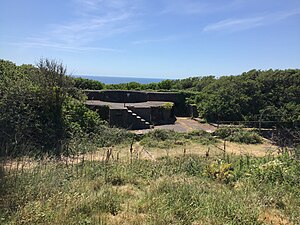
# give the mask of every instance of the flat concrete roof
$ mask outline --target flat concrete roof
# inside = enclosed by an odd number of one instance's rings
[[[125,103],[125,107],[124,108],[124,103],[108,102],[97,100],[87,100],[86,103],[87,105],[96,106],[103,106],[107,105],[108,106],[112,109],[124,109],[127,107],[143,108],[147,108],[163,106],[166,102],[167,103],[169,102],[157,101],[151,101],[135,103]]]

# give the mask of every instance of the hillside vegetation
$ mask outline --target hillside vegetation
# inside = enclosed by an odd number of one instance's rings
[[[137,135],[123,129],[109,127],[106,121],[101,120],[97,112],[89,110],[85,104],[86,97],[81,89],[100,89],[153,90],[178,91],[185,95],[188,103],[196,104],[202,117],[208,121],[223,120],[253,120],[266,110],[265,119],[285,121],[293,125],[296,132],[300,114],[300,83],[299,70],[251,71],[238,76],[216,78],[211,76],[191,78],[180,80],[168,80],[155,84],[142,85],[137,83],[114,85],[105,85],[96,81],[70,77],[61,63],[53,60],[41,59],[37,65],[16,65],[10,61],[0,60],[0,224],[165,224],[300,224],[300,181],[299,145],[282,146],[278,147],[262,137],[256,130],[239,128],[233,129],[227,128],[217,129],[213,134],[198,130],[185,133],[155,129],[145,135]]]

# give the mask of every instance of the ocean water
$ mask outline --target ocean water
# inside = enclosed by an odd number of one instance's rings
[[[75,77],[79,77],[94,80],[99,81],[105,84],[116,84],[133,82],[137,82],[142,84],[146,84],[154,82],[159,82],[165,79],[153,78],[144,78],[126,77],[122,77],[104,76],[99,76],[81,75],[72,75]]]

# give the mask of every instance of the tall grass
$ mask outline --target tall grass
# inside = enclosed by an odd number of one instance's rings
[[[222,159],[201,157],[193,155],[185,155],[178,157],[165,157],[154,160],[127,160],[81,161],[72,165],[60,162],[38,163],[33,167],[20,171],[2,172],[1,181],[0,221],[4,224],[258,224],[267,223],[262,216],[268,209],[275,213],[271,214],[274,221],[279,219],[296,224],[300,221],[300,163],[288,156],[257,158],[228,156]]]

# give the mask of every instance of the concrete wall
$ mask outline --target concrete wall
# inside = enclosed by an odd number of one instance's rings
[[[87,105],[89,109],[96,111],[99,115],[101,119],[105,120],[109,122],[109,107],[107,106],[90,105]]]
[[[147,94],[148,96],[148,100],[151,101],[164,101],[173,102],[174,104],[174,111],[177,116],[189,116],[188,109],[187,104],[186,106],[185,100],[186,100],[184,95],[179,93],[158,92],[157,92],[148,92]]]
[[[87,95],[89,100],[98,100],[110,102],[124,102],[131,103],[144,102],[148,100],[148,97],[146,92],[134,91],[113,90],[112,90],[105,90],[101,91],[86,91]]]
[[[174,114],[174,109],[167,109],[159,107],[155,107],[151,108],[151,123],[155,125],[171,124],[175,123],[176,119],[175,115]]]
[[[138,129],[142,129],[149,128],[150,125],[149,124],[147,125],[135,116],[134,116],[125,109],[110,109],[109,112],[109,122],[110,126],[120,127],[123,128],[133,130]]]
[[[130,122],[128,116],[127,110],[125,109],[110,109],[109,112],[109,122],[110,126],[114,126],[118,127],[127,128],[125,129],[129,128]]]

